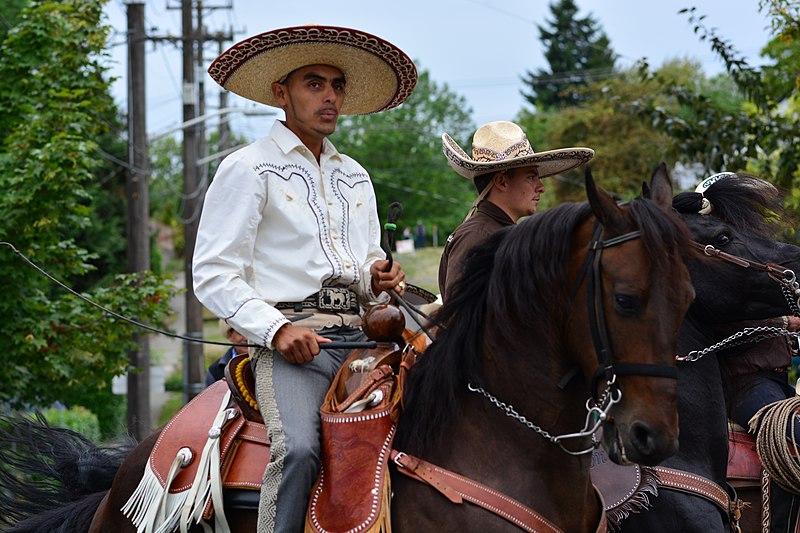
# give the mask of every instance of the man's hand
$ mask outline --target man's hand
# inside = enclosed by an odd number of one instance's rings
[[[275,334],[272,341],[273,348],[279,351],[284,358],[289,362],[293,364],[300,364],[312,361],[316,355],[320,352],[319,344],[332,342],[328,339],[318,335],[312,330],[308,328],[295,326],[291,323],[287,323],[280,328]]]
[[[370,267],[372,290],[376,296],[384,291],[395,290],[401,297],[405,291],[405,274],[398,262],[393,261],[391,269],[387,272],[384,272],[388,264],[388,260],[379,260],[372,263]]]

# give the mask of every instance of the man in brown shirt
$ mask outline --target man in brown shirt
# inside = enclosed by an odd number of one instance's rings
[[[451,167],[460,175],[473,181],[479,194],[464,222],[448,237],[439,265],[439,287],[443,301],[453,284],[461,275],[465,258],[472,247],[503,227],[514,224],[522,217],[534,214],[544,188],[540,179],[572,169],[591,159],[595,153],[592,149],[580,147],[558,149],[537,153],[532,148],[523,130],[513,122],[497,121],[481,126],[473,135],[472,158],[445,132],[442,137],[444,153]]]

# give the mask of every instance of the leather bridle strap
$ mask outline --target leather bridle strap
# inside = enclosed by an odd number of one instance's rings
[[[601,237],[603,228],[598,222],[594,229],[592,240],[589,245],[589,250],[580,274],[579,282],[588,270],[588,309],[590,330],[599,365],[593,378],[592,393],[597,401],[598,382],[603,379],[608,383],[613,382],[613,375],[636,375],[673,378],[677,380],[677,371],[674,366],[640,363],[626,363],[614,362],[603,310],[603,297],[601,271],[602,250],[641,237],[641,231],[630,232],[602,241]],[[592,265],[590,270],[587,265]]]
[[[429,485],[439,491],[453,503],[461,503],[465,500],[481,507],[505,519],[525,531],[539,533],[565,533],[540,514],[514,499],[480,483],[415,457],[393,449],[390,456],[397,466],[398,472]],[[601,519],[595,533],[606,533],[608,525],[605,513],[601,511]],[[595,489],[603,510],[602,498]]]
[[[766,272],[771,279],[780,285],[791,311],[796,316],[800,316],[800,285],[797,280],[796,274],[792,270],[777,264],[769,263],[761,263],[743,258],[720,250],[710,244],[704,245],[695,241],[690,241],[691,245],[707,256],[721,259],[725,261],[744,268],[753,269]]]

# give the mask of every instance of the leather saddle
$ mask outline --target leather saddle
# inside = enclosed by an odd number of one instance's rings
[[[269,438],[256,400],[253,370],[247,355],[233,357],[225,369],[225,378],[205,389],[187,404],[163,429],[151,453],[144,478],[128,505],[131,509],[127,514],[137,525],[146,519],[148,508],[160,505],[179,510],[197,477],[199,458],[210,441],[209,434],[215,420],[224,412],[219,439],[219,466],[225,510],[257,510],[263,474],[269,461]],[[375,349],[358,349],[353,351],[335,379],[326,398],[327,403],[342,411],[353,408],[352,404],[376,390],[392,395],[386,384],[395,378],[400,364],[400,347],[395,343],[381,341]],[[370,466],[350,462],[348,477],[355,479],[364,474],[375,475]],[[425,348],[426,338],[405,330],[404,337],[421,351]],[[216,512],[210,497],[201,516],[208,521]],[[337,493],[326,491],[326,499],[342,491],[341,498],[347,498],[348,487],[336,488]],[[371,440],[370,434],[362,431],[353,438]],[[186,449],[190,458],[182,465],[179,457],[186,457]],[[340,469],[329,462],[327,472]],[[319,513],[324,513],[325,505],[317,507]],[[397,397],[388,396],[386,400],[399,401]],[[222,403],[229,393],[230,401]]]
[[[607,519],[612,530],[618,529],[621,523],[629,514],[641,512],[651,507],[650,499],[658,495],[659,478],[653,468],[636,464],[620,465],[613,463],[602,448],[598,447],[593,451],[590,472],[592,483],[601,494],[604,502]]]
[[[736,489],[746,487],[761,486],[762,465],[756,450],[756,437],[745,431],[729,425],[729,436],[727,478],[728,483]]]

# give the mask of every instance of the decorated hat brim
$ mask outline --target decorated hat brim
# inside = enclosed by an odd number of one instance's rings
[[[460,175],[471,180],[479,175],[522,167],[531,166],[536,166],[540,177],[546,177],[562,173],[577,167],[591,160],[594,155],[594,150],[582,147],[563,148],[540,152],[533,154],[490,162],[475,161],[446,133],[442,135],[443,145],[443,151],[450,166]]]
[[[234,45],[212,62],[208,70],[211,77],[224,88],[247,99],[275,107],[279,106],[272,93],[271,85],[296,69],[316,64],[329,65],[341,70],[346,79],[346,95],[341,114],[366,114],[390,109],[399,105],[410,96],[417,82],[417,72],[413,61],[397,47],[382,39],[362,31],[332,26],[299,26],[266,32],[246,39]]]

